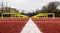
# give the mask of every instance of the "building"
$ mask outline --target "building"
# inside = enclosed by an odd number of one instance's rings
[[[14,8],[6,7],[2,7],[4,8],[0,8],[0,13],[19,13],[19,11]]]

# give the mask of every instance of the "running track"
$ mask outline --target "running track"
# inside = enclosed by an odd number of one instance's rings
[[[30,18],[3,18],[5,19],[0,18],[0,33],[20,33],[23,28],[29,19]],[[31,19],[35,22],[33,23],[37,23],[36,24],[40,30],[44,33],[60,33],[60,18],[33,18]]]

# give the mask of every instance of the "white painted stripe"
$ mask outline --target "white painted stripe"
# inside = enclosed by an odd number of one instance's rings
[[[32,20],[31,17],[28,22],[26,24],[24,28],[22,29],[21,33],[42,33],[37,26]]]

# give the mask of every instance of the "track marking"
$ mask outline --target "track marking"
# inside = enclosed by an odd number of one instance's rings
[[[28,22],[26,24],[24,28],[22,29],[21,33],[42,33],[37,26],[32,20],[31,17]]]

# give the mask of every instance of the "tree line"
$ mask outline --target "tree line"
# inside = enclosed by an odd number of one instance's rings
[[[22,14],[30,16],[30,17],[36,15],[40,13],[54,13],[55,15],[55,17],[60,17],[60,2],[56,2],[58,1],[54,2],[47,3],[49,4],[46,6],[44,5],[41,10],[37,9],[38,10],[34,10],[37,12],[28,13],[26,14],[22,12]]]

